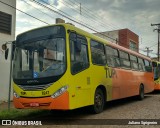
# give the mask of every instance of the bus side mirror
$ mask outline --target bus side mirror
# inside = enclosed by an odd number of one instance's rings
[[[12,57],[11,55],[13,61],[14,56],[15,46],[15,41],[14,41],[10,43],[8,43],[8,42],[2,45],[2,48],[5,52],[5,57],[6,61],[8,58],[9,48],[7,48],[7,44],[11,44],[11,48],[13,48],[11,50],[12,54],[11,52]]]
[[[2,45],[2,50],[6,51],[7,50],[7,46],[6,43]]]
[[[7,47],[7,44],[6,43],[2,45],[2,48],[5,52],[5,58],[7,61],[9,50]]]
[[[81,52],[81,41],[79,40],[75,41],[74,40],[75,48],[76,52],[79,53]]]
[[[152,66],[155,67],[157,67],[157,63],[156,62],[152,62]]]

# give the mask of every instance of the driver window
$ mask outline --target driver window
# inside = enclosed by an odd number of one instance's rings
[[[76,36],[74,33],[71,33],[70,36],[70,45],[71,61],[71,70],[72,74],[75,74],[79,72],[84,70],[85,69],[89,67],[88,51],[87,42],[87,41],[83,36],[77,35],[77,37]],[[81,42],[81,50],[79,51],[77,51],[76,44],[77,42]],[[77,38],[77,40],[75,39]]]

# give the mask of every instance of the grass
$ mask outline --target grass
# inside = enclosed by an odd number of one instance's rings
[[[7,110],[1,110],[0,113],[0,119],[27,119],[31,117],[36,117],[34,116],[42,115],[46,113],[44,110],[40,110],[28,109],[10,109],[9,111]]]

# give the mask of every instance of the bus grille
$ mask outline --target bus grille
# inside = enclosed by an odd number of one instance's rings
[[[18,85],[22,90],[27,91],[33,91],[44,90],[51,86],[52,84],[51,82],[50,84],[38,85]]]

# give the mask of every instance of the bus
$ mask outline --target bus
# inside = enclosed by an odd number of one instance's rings
[[[30,108],[56,110],[70,110],[86,106],[90,106],[90,110],[95,113],[99,113],[103,111],[106,101],[109,101],[137,95],[141,101],[144,97],[144,94],[154,90],[154,82],[151,59],[145,56],[120,46],[116,44],[110,43],[103,39],[78,28],[73,25],[65,23],[50,25],[25,32],[17,36],[14,46],[13,73],[13,86],[14,96],[13,100],[15,108],[23,109]]]
[[[156,91],[160,90],[160,62],[158,61],[154,61],[151,63],[153,63],[154,77],[154,84],[155,82],[154,90],[158,90]]]

